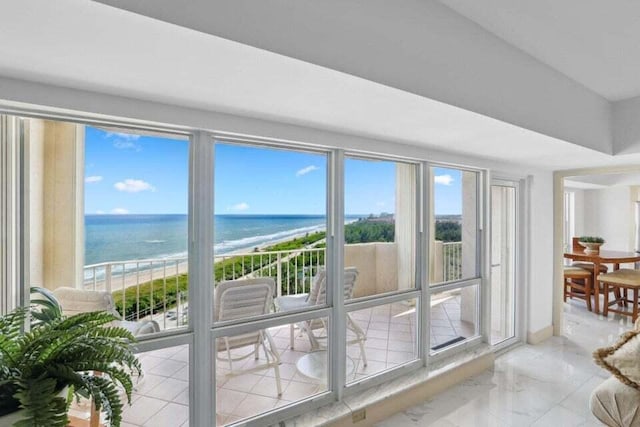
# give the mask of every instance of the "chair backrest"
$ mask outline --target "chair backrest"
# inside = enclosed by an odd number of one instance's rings
[[[104,291],[98,291],[78,289],[69,287],[60,287],[53,290],[53,294],[60,304],[64,315],[68,316],[80,313],[99,311],[106,311],[120,317],[119,313],[116,311],[114,301],[110,292]]]
[[[260,316],[268,313],[272,304],[273,295],[275,291],[275,284],[274,280],[268,277],[260,277],[262,278],[236,280],[220,282],[215,288],[214,299],[215,303],[214,308],[214,317],[216,321],[223,321]]]
[[[313,278],[311,283],[310,292],[307,301],[310,305],[314,305],[317,300],[320,288],[325,286],[326,276],[326,269],[323,267],[321,267]]]
[[[346,301],[352,298],[356,280],[358,275],[358,271],[356,267],[347,267],[344,271],[344,297]],[[309,302],[316,305],[321,305],[325,304],[326,300],[326,274],[325,279],[319,284],[317,296],[313,303],[310,297]]]

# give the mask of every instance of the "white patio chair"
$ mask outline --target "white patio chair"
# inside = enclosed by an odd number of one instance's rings
[[[289,311],[302,309],[318,305],[323,305],[326,301],[326,273],[324,269],[320,269],[313,279],[309,294],[301,294],[276,298],[275,303],[279,311]],[[309,321],[301,322],[298,325],[300,331],[306,333],[309,339],[312,351],[321,348],[320,340],[327,339],[327,325],[325,320],[318,319]],[[347,312],[346,318],[347,322],[347,330],[352,332],[356,336],[352,339],[347,341],[347,344],[359,344],[363,365],[367,367],[367,362],[364,344],[366,340],[366,334]],[[358,275],[358,270],[354,267],[346,267],[344,273],[344,297],[345,301],[352,298],[356,280]],[[293,323],[290,327],[290,347],[294,350],[295,332]],[[319,329],[324,330],[319,335],[312,332]]]
[[[228,362],[229,370],[228,375],[233,376],[258,370],[272,368],[274,369],[278,396],[282,395],[281,377],[279,369],[280,357],[274,342],[268,330],[264,329],[234,336],[218,338],[216,341],[217,359],[224,362]],[[216,321],[226,321],[240,319],[247,319],[269,313],[273,302],[273,296],[275,289],[275,282],[270,278],[262,278],[237,280],[221,282],[216,286],[214,298],[215,304],[214,317]],[[258,360],[260,346],[265,351],[266,363],[234,371],[232,362],[243,360],[253,355]],[[251,346],[251,351],[245,354],[232,355],[232,350]],[[221,353],[226,353],[226,357],[220,357]]]
[[[59,287],[52,291],[53,294],[60,304],[64,315],[71,315],[88,312],[99,311],[106,311],[120,318],[122,317],[116,310],[114,301],[110,292],[78,289],[69,287]],[[152,333],[159,332],[160,328],[157,322],[152,320],[129,321],[125,320],[119,320],[117,325],[126,329],[135,336],[139,336]]]

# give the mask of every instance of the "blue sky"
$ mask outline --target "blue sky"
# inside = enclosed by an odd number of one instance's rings
[[[87,126],[85,153],[85,213],[90,214],[129,213],[134,214],[187,213],[188,160],[188,144],[186,140],[112,133]],[[326,155],[223,144],[217,144],[215,155],[215,214],[311,214],[324,215],[326,210]],[[345,165],[345,210],[347,214],[376,214],[395,211],[395,166],[393,162],[347,159]],[[460,171],[436,168],[435,200],[436,214],[457,214],[461,209]]]
[[[133,213],[137,214],[154,213],[186,213],[188,204],[187,192],[188,174],[188,142],[183,140],[113,133],[87,126],[85,137],[85,210],[87,214],[106,213]]]

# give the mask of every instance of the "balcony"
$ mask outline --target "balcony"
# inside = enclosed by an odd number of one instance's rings
[[[282,395],[278,397],[274,369],[259,369],[247,373],[242,370],[265,362],[264,355],[233,364],[233,369],[242,373],[229,376],[229,364],[219,361],[216,366],[217,425],[226,425],[327,391],[325,382],[304,375],[295,364],[312,350],[307,336],[296,328],[293,349],[290,344],[290,327],[285,325],[269,329],[281,360],[280,369]],[[84,268],[84,285],[85,289],[106,290],[114,293],[122,314],[129,320],[155,320],[164,329],[184,327],[188,320],[188,304],[181,276],[186,274],[187,258],[126,261],[91,265]],[[133,403],[124,413],[125,426],[188,425],[188,370],[189,350],[187,345],[143,353],[140,357],[145,375],[136,387]],[[359,346],[354,343],[348,345],[348,383],[399,366],[416,358],[416,321],[413,300],[350,312],[351,319],[365,332],[364,350],[367,360],[365,365]],[[217,278],[240,279],[268,275],[276,280],[278,296],[308,293],[312,277],[324,263],[324,248],[308,248],[289,251],[239,253],[216,257]],[[444,346],[460,337],[469,337],[475,333],[475,325],[461,318],[461,292],[455,291],[436,295],[432,300],[431,347]],[[363,272],[356,282],[355,296],[371,295],[390,288],[384,279],[387,275],[368,274],[361,260],[377,259],[375,264],[368,263],[368,269],[375,271],[378,265],[394,269],[394,260],[385,259],[385,254],[393,254],[389,244],[368,244],[348,245],[345,262]],[[460,273],[461,242],[438,244],[443,250],[437,258],[442,260],[441,268],[435,269],[450,280]],[[232,350],[232,357],[246,352],[246,350]],[[135,298],[125,305],[125,295]],[[154,299],[158,295],[175,297]]]

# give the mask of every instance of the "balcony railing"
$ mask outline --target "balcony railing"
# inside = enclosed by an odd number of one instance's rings
[[[452,281],[462,279],[462,242],[443,242],[443,254],[442,258],[443,262],[443,281]]]
[[[117,310],[128,320],[138,320],[144,318],[151,318],[159,323],[163,329],[184,326],[188,318],[187,273],[187,257],[107,262],[85,266],[83,286],[89,290],[104,290],[112,293]],[[299,294],[309,292],[312,279],[319,269],[325,265],[325,248],[305,248],[282,251],[236,253],[216,256],[214,260],[215,282],[238,279],[268,276],[276,280],[277,296]],[[462,248],[461,242],[443,243],[443,273],[446,280],[454,280],[461,278]]]

